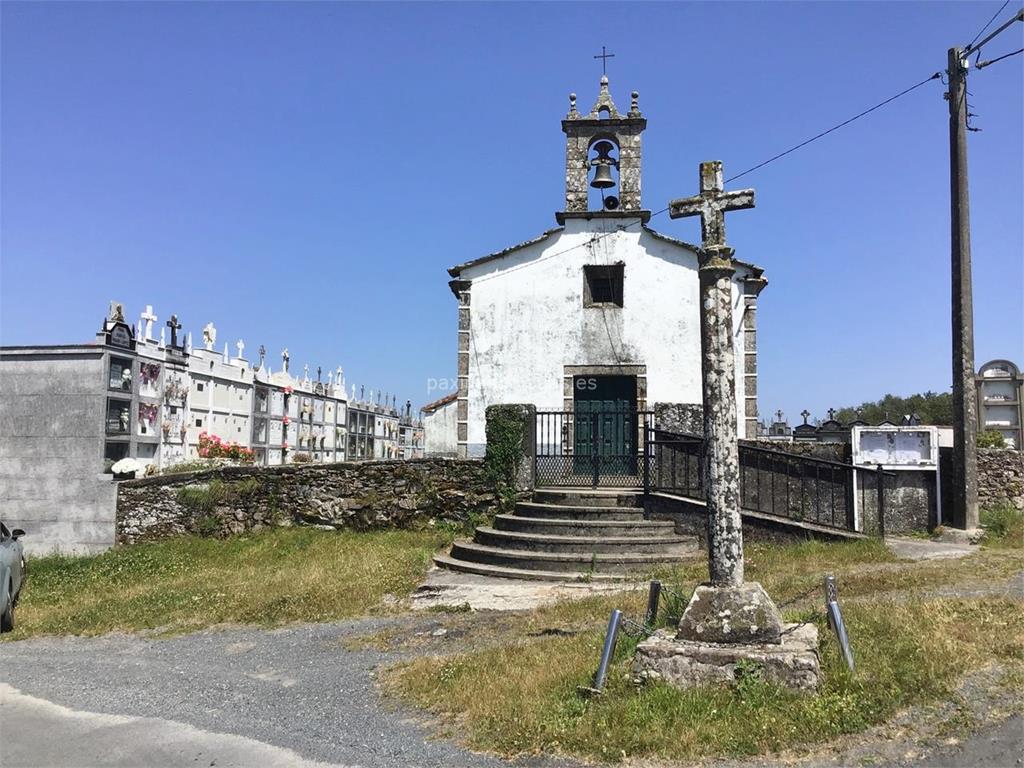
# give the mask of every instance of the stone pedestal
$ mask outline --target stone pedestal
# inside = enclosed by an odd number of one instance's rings
[[[778,644],[783,630],[781,617],[775,605],[761,585],[755,582],[747,582],[737,586],[723,586],[701,585],[696,588],[679,624],[677,637],[682,640],[707,643]]]
[[[660,630],[638,645],[634,662],[634,673],[636,682],[661,681],[682,688],[729,684],[736,680],[737,667],[740,663],[757,665],[766,680],[799,692],[813,692],[819,684],[818,630],[814,625],[787,625],[779,643],[748,644],[730,643],[709,643],[680,639],[670,630]]]

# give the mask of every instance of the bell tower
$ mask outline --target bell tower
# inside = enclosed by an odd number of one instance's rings
[[[576,94],[569,95],[570,110],[561,125],[566,137],[566,209],[555,214],[560,225],[568,218],[580,218],[638,216],[645,222],[651,217],[650,211],[641,209],[641,135],[646,127],[646,119],[642,116],[638,106],[639,93],[632,91],[630,110],[624,115],[619,112],[610,95],[608,77],[602,75],[599,96],[588,114],[577,111]],[[590,203],[590,189],[600,190],[600,200]]]

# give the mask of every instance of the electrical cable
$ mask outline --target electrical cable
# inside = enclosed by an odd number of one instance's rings
[[[991,25],[995,19],[999,16],[1009,3],[1011,0],[1005,0],[1005,1],[998,11],[994,14],[969,44],[965,47],[965,52],[970,51],[973,49],[974,44]]]

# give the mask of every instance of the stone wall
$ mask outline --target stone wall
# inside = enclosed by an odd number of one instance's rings
[[[492,510],[496,499],[491,485],[485,478],[482,460],[426,459],[262,467],[232,467],[122,482],[118,488],[116,524],[118,543],[131,543],[190,533],[222,535],[275,525],[307,524],[358,530],[419,527],[438,522],[463,523]]]
[[[1016,449],[978,449],[978,487],[979,507],[984,508],[1006,503],[1010,504],[1018,509],[1024,509],[1024,453]]]

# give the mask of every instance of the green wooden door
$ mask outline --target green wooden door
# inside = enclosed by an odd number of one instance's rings
[[[578,474],[592,474],[594,484],[598,484],[601,480],[616,476],[636,475],[637,416],[636,411],[636,379],[628,376],[577,376],[574,381],[574,417],[575,427],[574,450],[575,454],[574,471]]]

